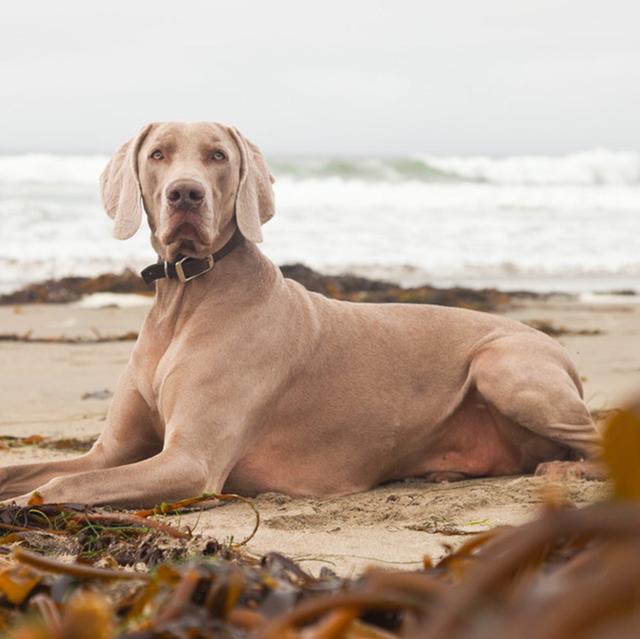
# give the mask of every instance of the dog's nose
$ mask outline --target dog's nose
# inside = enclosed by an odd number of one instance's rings
[[[200,207],[205,199],[205,192],[203,186],[195,180],[179,180],[173,182],[167,187],[166,196],[170,206],[175,209],[193,210]]]

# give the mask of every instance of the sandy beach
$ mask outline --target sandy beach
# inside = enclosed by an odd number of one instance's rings
[[[536,515],[546,485],[540,478],[519,477],[467,481],[455,484],[434,485],[414,480],[384,486],[368,492],[332,500],[296,499],[274,494],[263,495],[254,500],[263,522],[247,549],[257,554],[273,550],[288,554],[316,572],[324,564],[344,575],[355,574],[368,564],[402,567],[419,567],[425,554],[435,558],[444,554],[446,546],[457,546],[474,533],[499,525],[520,523]],[[24,437],[36,434],[55,439],[71,437],[95,438],[102,428],[111,392],[133,345],[133,340],[75,344],[37,342],[41,338],[94,339],[127,335],[138,331],[151,299],[140,296],[116,296],[98,294],[71,304],[8,305],[0,307],[0,334],[28,335],[36,342],[0,341],[0,435]],[[537,323],[560,333],[557,338],[569,349],[581,372],[588,406],[597,414],[620,406],[640,385],[639,345],[640,341],[640,304],[637,296],[583,296],[579,298],[558,297],[515,300],[504,314],[523,321]],[[247,506],[239,503],[180,518],[182,523],[193,525],[197,531],[221,539],[240,539],[250,532],[255,518]],[[0,452],[0,464],[5,465],[40,458],[53,458],[78,453],[33,446],[5,446]],[[607,492],[606,483],[575,480],[560,488],[576,504],[591,502]]]

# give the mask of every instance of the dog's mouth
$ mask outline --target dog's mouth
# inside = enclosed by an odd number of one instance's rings
[[[178,248],[179,253],[183,255],[190,256],[195,256],[198,252],[195,242],[191,240],[182,240]]]
[[[208,247],[210,240],[200,225],[189,221],[183,220],[173,225],[165,234],[162,241],[169,249],[169,254],[174,257],[180,254],[184,256],[201,258],[209,253]]]
[[[205,221],[201,219],[191,216],[186,216],[180,217],[176,216],[169,220],[167,227],[165,231],[163,240],[167,245],[179,241],[190,241],[203,244],[207,244],[210,240],[209,233],[205,225]]]
[[[199,241],[202,242],[204,238],[197,227],[193,224],[189,222],[181,222],[175,226],[166,236],[166,243],[169,244],[178,241],[195,243]]]

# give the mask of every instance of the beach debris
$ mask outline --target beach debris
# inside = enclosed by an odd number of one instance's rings
[[[409,288],[405,288],[393,283],[348,274],[336,275],[324,275],[301,264],[291,264],[280,267],[284,276],[296,280],[311,291],[319,292],[329,297],[351,301],[378,302],[426,303],[484,310],[495,310],[507,308],[514,300],[526,298],[544,298],[548,295],[522,291],[505,292],[494,289],[473,289],[461,287],[441,288],[427,285]],[[136,272],[126,270],[119,274],[107,274],[96,277],[69,277],[32,284],[12,293],[0,295],[0,304],[59,303],[75,302],[90,294],[99,293],[133,293],[149,295],[154,293],[142,280]]]
[[[82,400],[94,399],[97,400],[105,400],[110,398],[113,396],[113,392],[108,389],[103,389],[97,391],[85,392],[81,397]]]
[[[422,570],[404,571],[371,568],[358,578],[340,578],[327,568],[313,576],[285,556],[275,552],[257,558],[237,544],[222,545],[211,539],[198,539],[191,531],[167,522],[167,516],[222,504],[225,499],[251,501],[236,495],[205,495],[136,512],[113,511],[68,505],[5,506],[0,512],[0,550],[0,620],[9,639],[87,639],[97,637],[108,639],[256,638],[263,639],[394,639],[510,639],[515,636],[525,639],[636,638],[640,613],[640,409],[638,405],[610,416],[605,435],[605,458],[614,484],[613,497],[581,509],[569,505],[558,490],[548,490],[543,511],[536,520],[519,526],[502,526],[478,533],[437,563],[425,556]],[[65,541],[76,549],[60,558],[45,550]],[[118,560],[124,543],[132,557]]]
[[[22,334],[12,333],[0,334],[0,342],[15,342],[38,343],[69,344],[90,344],[116,342],[135,341],[138,337],[138,333],[134,331],[129,331],[121,334],[111,335],[94,335],[90,337],[85,336],[71,337],[67,337],[63,335],[57,336],[33,336],[31,330]]]
[[[96,440],[96,436],[82,438],[68,437],[58,438],[50,437],[38,434],[33,434],[25,437],[5,435],[0,435],[0,450],[3,449],[19,448],[27,446],[36,446],[40,448],[53,450],[85,452],[88,451]]]
[[[555,337],[570,335],[573,336],[593,336],[602,335],[603,331],[599,329],[572,329],[562,325],[558,326],[547,320],[530,320],[525,322],[527,325],[548,335]]]
[[[121,274],[106,274],[95,277],[66,277],[58,279],[51,279],[41,282],[28,285],[18,291],[0,296],[0,304],[58,303],[66,303],[78,301],[85,295],[99,292],[151,294],[149,290],[144,284],[137,273],[130,269],[126,269]]]
[[[410,530],[432,534],[440,534],[449,536],[462,535],[474,535],[491,528],[488,520],[484,520],[463,522],[459,524],[449,521],[440,516],[432,515],[426,520],[420,523],[408,525],[405,527]]]
[[[613,501],[579,509],[550,509],[535,522],[512,528],[506,527],[480,534],[434,566],[427,561],[424,570],[407,572],[370,569],[357,579],[340,579],[328,570],[314,577],[287,558],[273,552],[259,560],[245,553],[196,557],[182,564],[158,564],[148,570],[113,568],[50,559],[16,546],[0,568],[0,614],[13,626],[26,609],[35,611],[36,621],[24,622],[43,637],[57,638],[69,615],[84,612],[88,629],[96,626],[94,619],[102,619],[111,630],[105,637],[169,638],[188,637],[260,637],[267,639],[286,637],[389,637],[511,638],[516,635],[542,639],[583,636],[588,627],[595,637],[631,637],[629,630],[636,627],[640,606],[638,583],[640,504]],[[72,600],[92,593],[82,606]],[[87,633],[73,636],[93,637]]]
[[[609,420],[604,434],[604,458],[614,486],[614,494],[619,499],[640,501],[640,402],[630,408],[614,413]]]

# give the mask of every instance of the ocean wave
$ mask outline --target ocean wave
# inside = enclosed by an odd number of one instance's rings
[[[500,158],[481,156],[442,157],[429,155],[420,156],[425,163],[449,175],[465,180],[488,182],[493,184],[510,185],[640,185],[640,154],[633,152],[616,152],[604,149],[593,150],[560,156],[519,156]]]
[[[515,156],[500,158],[485,156],[441,156],[424,154],[395,158],[339,158],[284,160],[275,158],[273,163],[274,173],[300,179],[340,178],[346,180],[383,181],[393,182],[408,181],[433,182],[474,182],[504,185],[640,185],[640,154],[633,152],[617,152],[605,149],[595,149],[588,151],[558,156]]]
[[[586,290],[624,288],[639,289],[640,274],[637,244],[640,220],[640,187],[637,154],[596,151],[555,158],[458,158],[439,156],[397,159],[293,158],[272,160],[278,213],[265,229],[264,252],[277,263],[304,262],[320,270],[348,269],[379,273],[384,279],[395,275],[403,283],[431,281],[522,288]],[[111,237],[112,222],[103,212],[98,193],[98,178],[107,161],[107,155],[71,156],[35,154],[0,157],[0,291],[47,277],[117,271],[125,266],[140,267],[155,260],[144,226],[129,242],[118,242]]]
[[[341,179],[346,181],[385,182],[417,181],[422,182],[450,182],[467,181],[462,177],[424,161],[418,157],[409,156],[393,158],[288,158],[279,157],[269,158],[269,164],[275,176],[303,180]]]
[[[268,160],[276,179],[305,180],[332,180],[391,183],[408,182],[437,183],[486,183],[500,185],[640,185],[640,154],[635,152],[620,152],[603,149],[593,150],[558,156],[515,156],[500,158],[485,156],[443,156],[428,154],[417,154],[401,157],[300,157],[270,156]],[[109,159],[109,155],[61,155],[40,153],[17,155],[0,155],[0,184],[71,184],[96,185],[100,174]]]
[[[61,155],[42,153],[29,153],[17,155],[0,155],[0,184],[19,184],[23,183],[32,184],[88,184],[97,186],[97,182],[100,174],[108,162],[109,157],[105,155]]]

